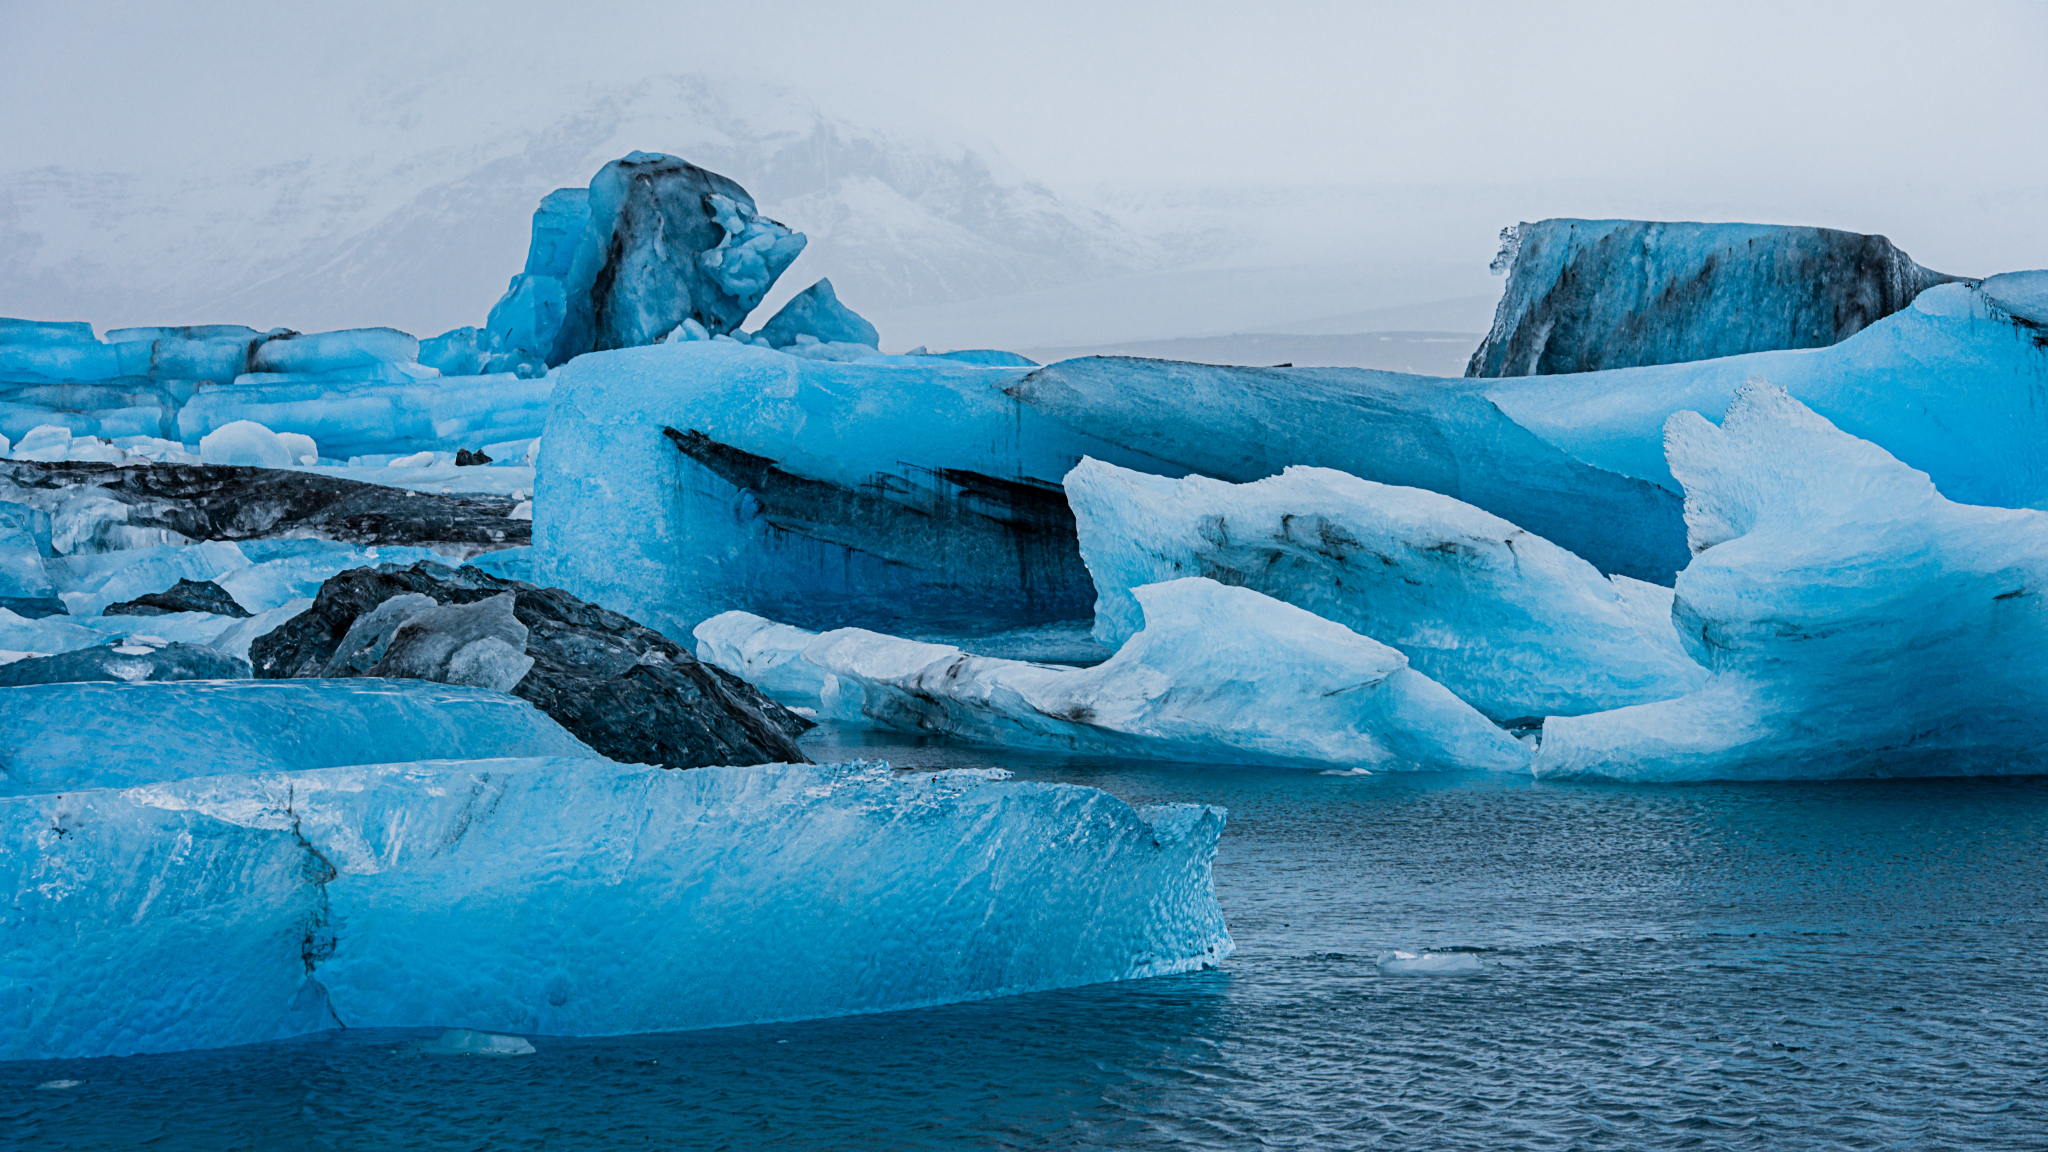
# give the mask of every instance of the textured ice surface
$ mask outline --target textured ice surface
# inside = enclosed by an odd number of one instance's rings
[[[1680,696],[1704,682],[1705,671],[1679,651],[1673,625],[1630,612],[1615,586],[1584,560],[1500,518],[1434,492],[1371,482],[1326,468],[1293,467],[1278,476],[1240,486],[1196,476],[1173,481],[1086,459],[1064,479],[1082,550],[1097,590],[1095,637],[1112,648],[1123,643],[1146,619],[1130,589],[1183,576],[1201,576],[1260,591],[1400,649],[1417,669],[1497,721],[1575,714]]]
[[[267,680],[51,684],[0,690],[0,792],[15,794],[114,788],[207,775],[284,771],[430,759],[551,756],[596,758],[597,754],[527,702],[498,693],[425,681],[357,678],[340,680]]]
[[[788,301],[756,334],[757,338],[765,338],[771,346],[779,348],[796,343],[799,336],[808,336],[821,343],[848,343],[878,348],[879,334],[874,326],[839,301],[829,279],[821,279]]]
[[[374,454],[395,455],[427,450],[447,452],[539,436],[553,384],[549,378],[525,379],[509,374],[417,379],[401,373],[398,381],[329,381],[293,379],[267,383],[253,377],[202,389],[176,413],[176,435],[187,443],[197,443],[209,432],[235,421],[250,420],[275,430],[307,434],[335,459]]]
[[[1953,278],[1919,266],[1885,238],[1822,228],[1731,223],[1706,224],[1605,220],[1549,219],[1505,231],[1501,259],[1512,263],[1491,332],[1472,357],[1467,375],[1478,377],[1530,376],[1701,360],[1766,350],[1817,348],[1835,343],[1908,305],[1922,290]]]
[[[1178,476],[1189,472],[1235,482],[1259,480],[1294,465],[1328,467],[1377,482],[1425,489],[1463,501],[1544,537],[1606,571],[1664,583],[1686,562],[1681,503],[1675,489],[1591,467],[1505,417],[1483,390],[1500,382],[1445,379],[1359,369],[1278,369],[1226,367],[1128,358],[1092,357],[1046,365],[1007,389],[1024,404],[1079,434],[1115,445],[1116,449],[1085,454],[1146,472]]]
[[[896,626],[910,619],[975,618],[1003,627],[1086,617],[1094,602],[1057,481],[1083,452],[1114,458],[1115,449],[1038,420],[1004,391],[1022,372],[939,361],[907,366],[816,363],[737,343],[711,340],[586,355],[561,369],[536,485],[534,536],[536,579],[613,608],[679,639],[704,618],[729,609],[749,610],[804,626]]]
[[[1687,645],[1714,673],[1703,688],[1676,700],[1546,721],[1536,774],[1666,780],[2026,773],[2048,772],[2048,683],[2040,674],[2048,643],[2048,511],[1967,506],[1947,500],[1927,477],[1865,440],[1848,435],[1774,385],[1759,382],[1742,387],[1719,428],[1693,412],[1674,414],[1666,432],[1671,468],[1686,485],[1689,538],[1698,555],[1678,580],[1672,614]]]
[[[0,979],[16,993],[0,1000],[0,1059],[78,1057],[241,1044],[334,1027],[436,1026],[516,1034],[608,1034],[696,1028],[891,1010],[1198,969],[1232,950],[1209,878],[1222,810],[1193,804],[1136,809],[1091,787],[1003,782],[1000,772],[895,773],[878,766],[715,768],[674,772],[588,760],[496,760],[221,776],[134,788],[0,799],[0,883],[20,895],[0,912]]]
[[[913,642],[854,628],[814,635],[735,611],[700,624],[698,654],[786,701],[810,703],[824,716],[910,731],[938,732],[982,745],[1031,747],[1212,762],[1371,769],[1523,768],[1529,759],[1523,746],[1409,664],[1399,652],[1322,618],[1251,591],[1194,577],[1138,588],[1145,626],[1109,661],[1086,670],[974,656],[951,646]]]
[[[315,594],[326,579],[346,569],[389,563],[407,564],[441,557],[431,549],[406,547],[355,547],[319,539],[232,542],[212,541],[64,557],[49,566],[60,587],[60,597],[74,616],[95,616],[106,606],[170,588],[181,579],[213,581],[251,613],[260,613]]]
[[[249,370],[256,373],[327,373],[386,364],[404,364],[418,361],[418,340],[409,334],[391,328],[366,328],[303,335],[289,334],[268,339],[256,347]]]
[[[1380,954],[1376,959],[1376,966],[1381,972],[1393,975],[1473,975],[1484,971],[1484,966],[1477,956],[1467,952],[1419,953],[1393,950]]]
[[[1487,397],[1517,423],[1587,463],[1678,490],[1664,456],[1664,422],[1676,411],[1724,411],[1741,385],[1756,375],[1768,379],[1844,431],[1872,442],[1913,468],[1926,472],[1945,495],[1959,502],[2007,507],[2038,507],[2048,501],[2048,402],[2048,341],[1979,289],[1955,282],[1928,289],[1907,308],[1828,348],[1758,353],[1705,362],[1488,382]]]
[[[733,180],[664,154],[636,152],[606,165],[590,180],[587,218],[563,281],[567,309],[548,363],[557,365],[585,352],[652,344],[689,319],[715,335],[737,329],[805,244],[803,236],[757,214],[754,200]]]

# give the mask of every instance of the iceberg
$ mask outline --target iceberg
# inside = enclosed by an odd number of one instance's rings
[[[585,203],[588,215],[562,280],[566,309],[547,364],[556,366],[586,352],[652,344],[689,319],[713,335],[735,331],[806,244],[804,236],[758,214],[753,198],[734,181],[666,154],[635,152],[604,166],[591,180]],[[543,241],[536,216],[535,247]]]
[[[1703,687],[1674,700],[1546,721],[1534,771],[1539,776],[1651,781],[2048,773],[2048,691],[2040,674],[2041,653],[2048,650],[2048,511],[1971,506],[1946,499],[1928,476],[1868,441],[1849,435],[1772,383],[1742,386],[1719,427],[1690,411],[1673,415],[1665,431],[1671,470],[1684,482],[1689,540],[1697,556],[1678,579],[1672,613],[1686,645],[1713,673]]]
[[[1882,236],[1801,226],[1550,219],[1506,229],[1494,269],[1507,271],[1507,284],[1490,333],[1472,355],[1467,377],[1536,376],[1704,360],[1761,351],[1831,346],[1907,306],[1923,290],[1957,278],[1921,267]]]
[[[879,347],[879,335],[874,326],[839,301],[829,279],[821,279],[789,300],[756,334],[757,339],[765,339],[771,347],[779,348],[797,343],[800,336],[808,336],[821,343],[847,343],[866,346],[872,350]]]
[[[17,894],[0,918],[0,1059],[77,1058],[237,1045],[337,1027],[439,1027],[517,1035],[599,1035],[691,1029],[888,1011],[1186,971],[1217,963],[1233,949],[1210,880],[1222,810],[1194,804],[1136,808],[1091,787],[1007,782],[998,770],[900,774],[879,765],[713,768],[681,773],[591,760],[527,758],[251,773],[0,799],[0,885]],[[271,688],[360,688],[336,682]]]
[[[1925,472],[1947,497],[1967,504],[2036,508],[2048,502],[2048,466],[2039,447],[2048,436],[2048,347],[2039,328],[2005,305],[2021,296],[2012,286],[2005,301],[1980,286],[1948,282],[1923,291],[1910,305],[1830,347],[1754,353],[1695,363],[1632,368],[1593,373],[1486,381],[1486,398],[1515,423],[1587,464],[1678,492],[1678,482],[1665,460],[1664,423],[1676,411],[1717,412],[1726,409],[1740,387],[1753,377],[1767,378],[1840,429],[1877,445],[1910,467]],[[2031,272],[1987,280],[2016,286]]]
[[[1440,685],[1413,669],[1399,652],[1337,624],[1252,591],[1193,577],[1134,589],[1145,624],[1109,661],[1086,670],[969,655],[952,646],[904,640],[852,628],[816,635],[733,611],[698,626],[699,657],[760,685],[779,699],[809,703],[823,716],[906,731],[942,733],[975,744],[1197,761],[1331,769],[1523,769],[1530,762],[1527,749]]]
[[[295,771],[369,763],[536,756],[599,759],[598,754],[525,701],[482,689],[417,680],[367,678],[342,680],[205,680],[51,683],[0,690],[0,794],[15,795],[129,787],[202,776]]]
[[[1110,357],[1089,357],[1048,365],[1005,387],[1008,394],[1068,432],[1117,446],[1084,454],[1139,471],[1172,476],[1196,474],[1237,483],[1261,480],[1296,465],[1330,468],[1378,483],[1424,489],[1460,500],[1545,538],[1592,563],[1600,571],[1667,585],[1687,558],[1678,489],[1592,465],[1516,423],[1487,394],[1496,381],[1433,378],[1370,370],[1241,368]]]
[[[897,630],[907,621],[972,620],[996,629],[1086,617],[1094,598],[1057,481],[1083,453],[1120,460],[1116,448],[1044,423],[1005,392],[1024,371],[938,361],[907,365],[845,364],[806,360],[734,342],[697,340],[591,354],[562,367],[535,482],[534,578],[609,606],[679,639],[708,616],[738,608],[814,628],[851,623]]]
[[[1240,485],[1195,476],[1170,481],[1090,459],[1079,463],[1063,483],[1077,522],[1080,548],[1097,590],[1095,637],[1114,649],[1149,620],[1131,590],[1181,576],[1200,576],[1251,589],[1314,613],[1399,650],[1418,670],[1498,722],[1584,713],[1681,696],[1704,682],[1707,672],[1681,652],[1664,593],[1665,619],[1633,613],[1615,584],[1579,557],[1500,518],[1436,492],[1370,482],[1327,468],[1291,467],[1278,476]],[[1630,592],[1656,605],[1656,593],[1630,580]]]

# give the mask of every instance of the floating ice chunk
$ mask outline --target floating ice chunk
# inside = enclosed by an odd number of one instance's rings
[[[2021,323],[1982,288],[1952,282],[1926,289],[1910,305],[1828,348],[1753,353],[1694,363],[1487,381],[1486,396],[1515,422],[1582,461],[1678,491],[1678,482],[1666,464],[1663,434],[1667,418],[1678,411],[1722,412],[1748,379],[1766,377],[1848,434],[1871,441],[1912,468],[1926,471],[1945,496],[1964,503],[2027,508],[2048,502],[2048,468],[2039,467],[2040,446],[2048,437],[2048,407],[2040,404],[2044,371],[2038,330]]]
[[[536,1050],[532,1043],[523,1037],[464,1029],[446,1029],[434,1040],[417,1042],[414,1050],[427,1055],[471,1055],[491,1057],[506,1057],[533,1054]]]
[[[132,683],[91,682],[46,684],[0,691],[0,794],[109,788],[219,774],[290,771],[350,764],[438,759],[552,756],[596,758],[595,752],[524,700],[471,687],[410,680],[353,678],[330,680],[235,680]]]
[[[61,345],[94,344],[98,342],[88,322],[56,322],[0,317],[0,345]]]
[[[1111,660],[1087,670],[971,656],[951,646],[901,640],[854,628],[812,636],[730,612],[699,626],[699,656],[743,677],[756,668],[792,702],[815,674],[820,685],[815,704],[822,715],[911,731],[942,732],[974,743],[1137,755],[1155,758],[1324,768],[1368,766],[1387,769],[1524,768],[1530,756],[1524,747],[1435,682],[1410,668],[1401,653],[1339,625],[1255,592],[1196,578],[1136,588],[1146,624]]]
[[[303,335],[288,333],[269,338],[255,348],[250,371],[260,373],[317,373],[382,364],[417,362],[419,349],[418,340],[406,333],[390,328],[365,328]]]
[[[1379,955],[1375,965],[1381,972],[1392,975],[1470,975],[1482,972],[1485,967],[1478,957],[1468,952],[1414,953],[1392,949]]]
[[[700,1028],[895,1010],[1201,969],[1232,951],[1210,877],[1223,811],[1193,804],[1135,808],[1095,788],[1004,781],[1000,772],[893,773],[884,766],[777,766],[669,771],[590,760],[494,760],[221,776],[134,788],[0,799],[0,887],[16,895],[0,945],[0,979],[19,994],[0,999],[0,1060],[87,1057],[250,1043],[317,1028],[444,1026],[514,1034],[597,1035]],[[305,683],[358,688],[363,680]]]
[[[702,622],[693,631],[698,658],[745,680],[773,700],[791,706],[818,707],[829,675],[824,668],[804,658],[805,650],[819,634],[738,611],[729,611]]]
[[[436,462],[436,454],[429,450],[391,459],[386,466],[393,468],[417,468],[433,466]]]
[[[2048,512],[1959,505],[1945,498],[1929,479],[1872,443],[1849,436],[1777,387],[1758,381],[1741,388],[1719,428],[1689,411],[1672,416],[1666,431],[1671,470],[1685,483],[1688,535],[1697,557],[1678,579],[1672,613],[1684,643],[1714,672],[1705,687],[1675,700],[1547,721],[1534,769],[1541,776],[1591,776],[1647,781],[2028,773],[2048,772],[2048,683],[2040,676],[2040,655],[2048,649]]]
[[[823,343],[848,343],[877,349],[880,336],[873,325],[839,301],[829,279],[821,279],[788,301],[755,335],[758,340],[765,339],[770,346],[778,348],[795,343],[803,335]]]
[[[200,457],[203,463],[273,468],[285,468],[297,462],[289,446],[264,425],[248,420],[236,420],[223,425],[199,439]]]
[[[1680,696],[1704,682],[1707,673],[1681,652],[1668,622],[1660,639],[1646,638],[1644,614],[1630,611],[1616,587],[1587,562],[1542,538],[1453,498],[1420,489],[1379,484],[1325,468],[1291,467],[1279,476],[1239,486],[1198,476],[1172,481],[1085,459],[1064,480],[1084,556],[1098,592],[1096,638],[1114,648],[1135,632],[1142,617],[1131,588],[1190,574],[1250,588],[1323,616],[1402,651],[1418,670],[1497,721],[1589,712]]]

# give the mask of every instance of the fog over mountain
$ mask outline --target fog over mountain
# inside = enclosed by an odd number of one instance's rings
[[[1501,282],[1486,273],[1501,225],[1553,216],[1762,220],[1885,233],[1921,262],[1967,275],[2048,262],[2048,160],[2013,128],[2048,114],[2048,82],[2021,64],[2048,45],[2042,4],[1988,5],[1947,21],[1939,35],[1900,36],[1912,12],[1875,6],[1854,27],[1796,12],[1775,15],[1779,36],[1755,37],[1733,13],[1672,15],[1645,29],[1639,12],[1589,3],[1567,18],[1451,6],[1429,15],[1284,5],[1257,19],[1225,4],[1097,10],[1059,4],[975,17],[916,3],[858,15],[803,2],[730,9],[645,4],[407,8],[383,3],[293,14],[235,0],[173,17],[143,4],[83,4],[60,11],[0,4],[0,38],[15,46],[0,97],[33,112],[0,125],[0,314],[123,324],[226,321],[316,329],[389,323],[424,335],[480,321],[523,260],[530,211],[541,196],[634,149],[669,152],[731,176],[811,243],[759,315],[822,275],[882,329],[884,344],[1069,349],[1249,333],[1482,332]],[[1885,85],[1868,77],[1973,68],[1971,84]],[[1630,50],[1665,35],[1695,48],[1669,60]],[[1804,121],[1780,114],[1796,96]]]

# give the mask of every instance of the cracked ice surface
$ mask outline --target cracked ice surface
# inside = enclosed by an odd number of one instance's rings
[[[1529,760],[1524,747],[1440,685],[1413,669],[1399,652],[1340,625],[1254,592],[1201,579],[1181,579],[1133,590],[1145,625],[1108,662],[1082,670],[970,655],[948,645],[919,643],[851,627],[818,635],[741,612],[722,613],[697,628],[698,656],[752,682],[784,703],[809,704],[831,718],[911,731],[938,732],[983,745],[1036,747],[1183,760],[1323,768],[1524,768]]]
[[[333,1027],[433,1026],[528,1034],[606,1034],[699,1028],[900,1009],[1198,969],[1232,951],[1209,875],[1223,811],[1199,804],[1134,808],[1092,787],[1005,782],[1000,771],[899,774],[877,764],[664,770],[585,760],[530,759],[417,763],[193,779],[154,786],[0,798],[0,881],[19,894],[0,922],[0,1060],[76,1057],[233,1045]]]
[[[1685,484],[1688,536],[1696,557],[1678,578],[1672,614],[1687,645],[1713,672],[1704,687],[1679,699],[1548,721],[1534,769],[1538,776],[1592,776],[1641,781],[2037,773],[2048,770],[2048,695],[2040,660],[2048,645],[2048,511],[1967,506],[1944,498],[1929,478],[1876,445],[1843,432],[1776,386],[1758,381],[1742,387],[1718,428],[1692,411],[1672,415],[1665,430],[1670,469]]]
[[[1095,636],[1115,647],[1135,632],[1143,618],[1131,588],[1183,576],[1204,576],[1257,591],[1330,619],[1403,652],[1417,669],[1497,721],[1589,712],[1680,696],[1704,682],[1705,672],[1681,651],[1669,618],[1669,591],[1624,577],[1611,581],[1580,557],[1493,514],[1428,490],[1372,482],[1328,468],[1290,467],[1277,477],[1239,485],[1197,476],[1174,481],[1087,459],[1064,479],[1084,556],[1097,590]]]

